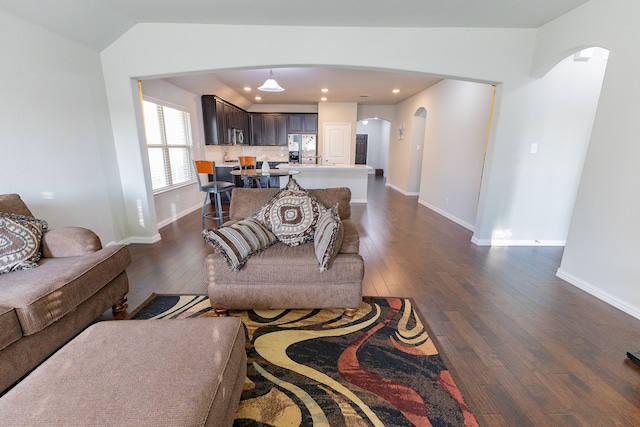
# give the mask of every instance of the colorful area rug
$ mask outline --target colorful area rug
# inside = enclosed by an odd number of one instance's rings
[[[404,298],[378,298],[366,297],[354,319],[344,319],[339,309],[231,311],[230,315],[240,317],[245,325],[248,373],[234,426],[477,426],[477,422],[462,396],[411,300]],[[186,295],[153,295],[130,318],[135,319],[172,319],[216,316],[206,296]]]

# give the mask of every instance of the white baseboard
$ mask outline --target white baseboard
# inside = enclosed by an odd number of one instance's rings
[[[178,213],[176,213],[176,215],[159,222],[157,223],[158,229],[159,229],[169,224],[174,222],[179,219],[195,211],[195,210],[199,210],[202,208],[202,204],[198,204],[188,208]]]
[[[152,244],[157,242],[161,240],[161,236],[158,232],[155,235],[147,237],[148,236],[132,236],[125,239],[119,242],[119,244]],[[199,204],[187,209],[175,215],[175,216],[162,221],[158,222],[158,229],[159,229],[193,212],[193,211],[201,209],[201,205]],[[109,245],[116,243],[114,242],[110,242]]]
[[[367,204],[367,199],[361,199],[357,198],[359,199],[351,199],[350,203],[360,203]]]
[[[470,241],[478,246],[566,246],[566,240],[519,240],[497,239],[478,239],[474,235]]]
[[[493,245],[490,243],[492,243],[490,239],[478,239],[475,235],[473,236],[472,237],[471,242],[478,246],[489,246]]]
[[[419,198],[418,203],[439,214],[461,226],[471,231],[474,231],[474,227],[473,225],[454,216],[449,213],[430,204],[420,199]]]
[[[125,244],[152,244],[157,242],[161,240],[161,237],[159,233],[156,234],[152,236],[132,236],[120,242],[120,243]]]
[[[580,289],[601,300],[640,320],[640,308],[630,305],[627,303],[588,282],[581,279],[559,268],[558,269],[556,275],[559,278]]]
[[[385,185],[400,193],[406,196],[419,196],[419,192],[409,192],[405,191],[394,185],[386,183],[388,184]]]

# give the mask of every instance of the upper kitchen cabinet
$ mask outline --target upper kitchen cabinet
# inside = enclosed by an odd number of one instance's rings
[[[203,120],[205,143],[207,145],[219,145],[223,143],[220,140],[219,136],[225,134],[220,132],[220,128],[224,122],[223,118],[218,116],[217,112],[220,110],[222,116],[223,113],[219,106],[216,106],[216,98],[212,95],[203,95],[201,98],[202,102]]]
[[[317,133],[318,127],[318,114],[288,114],[289,123],[288,124],[288,133]]]
[[[288,114],[277,114],[267,113],[262,115],[263,126],[262,139],[262,144],[253,144],[256,145],[287,146],[288,122]]]
[[[263,131],[264,122],[262,113],[249,113],[249,119],[250,137],[249,141],[250,145],[264,145],[263,136],[264,129]]]
[[[249,132],[249,124],[248,113],[242,109],[214,95],[204,95],[201,97],[202,103],[204,132],[206,145],[229,145],[242,143],[239,139],[239,132],[246,138]]]

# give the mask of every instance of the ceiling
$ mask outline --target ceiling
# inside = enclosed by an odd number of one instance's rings
[[[0,0],[0,9],[64,35],[90,47],[102,50],[137,23],[193,23],[237,25],[283,25],[373,27],[459,27],[536,28],[572,10],[589,0],[370,0],[364,1],[344,0],[197,0],[96,0]]]
[[[189,23],[239,25],[281,25],[373,27],[463,27],[536,28],[584,4],[587,0],[382,0],[357,1],[353,0],[188,0],[27,0],[0,0],[0,9],[26,20],[42,26],[100,52],[137,23]],[[347,101],[368,104],[394,105],[438,82],[438,78],[418,73],[326,68],[283,68],[274,70],[275,79],[287,90],[279,93],[262,93],[262,103],[303,104],[319,102],[321,87],[328,87],[327,99],[334,102]],[[241,96],[249,103],[255,103],[256,87],[262,84],[269,74],[267,69],[255,70],[223,71],[205,75],[193,75],[168,79],[174,84],[197,94],[209,93],[221,84]],[[244,86],[252,87],[252,92],[244,92]],[[390,91],[395,88],[401,89],[397,95]]]
[[[321,97],[326,97],[328,102],[355,102],[359,104],[380,105],[394,105],[442,80],[421,73],[409,72],[336,68],[315,68],[273,68],[274,78],[286,91],[276,93],[262,92],[256,89],[269,77],[269,69],[263,69],[220,71],[207,74],[176,77],[163,79],[196,94],[218,94],[224,98],[225,94],[220,89],[220,83],[246,100],[248,104],[316,104],[321,101]],[[393,93],[393,89],[399,89],[399,93]],[[255,100],[255,96],[260,96],[262,100]],[[244,87],[249,87],[251,91],[246,91]],[[322,88],[329,90],[325,94]]]

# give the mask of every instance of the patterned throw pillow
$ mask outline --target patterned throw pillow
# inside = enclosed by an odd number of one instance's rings
[[[213,246],[225,259],[229,267],[233,271],[239,271],[250,256],[267,248],[278,241],[276,236],[262,224],[258,221],[252,218],[247,218],[227,226],[216,229],[203,230],[202,234],[205,240]]]
[[[43,234],[48,228],[46,221],[37,219],[31,217],[7,213],[0,213],[0,274],[4,274],[13,271],[37,267],[37,262],[41,256],[41,239]]]
[[[321,210],[327,209],[305,190],[299,186],[295,179],[291,178],[286,187],[279,191],[264,205],[257,212],[254,217],[272,231],[281,243],[291,246],[296,246],[313,240],[315,227]]]
[[[330,209],[326,209],[320,216],[317,222],[314,237],[314,248],[321,272],[327,270],[332,259],[338,254],[339,248],[342,242],[343,230],[341,221],[338,212],[338,205],[337,203]]]

